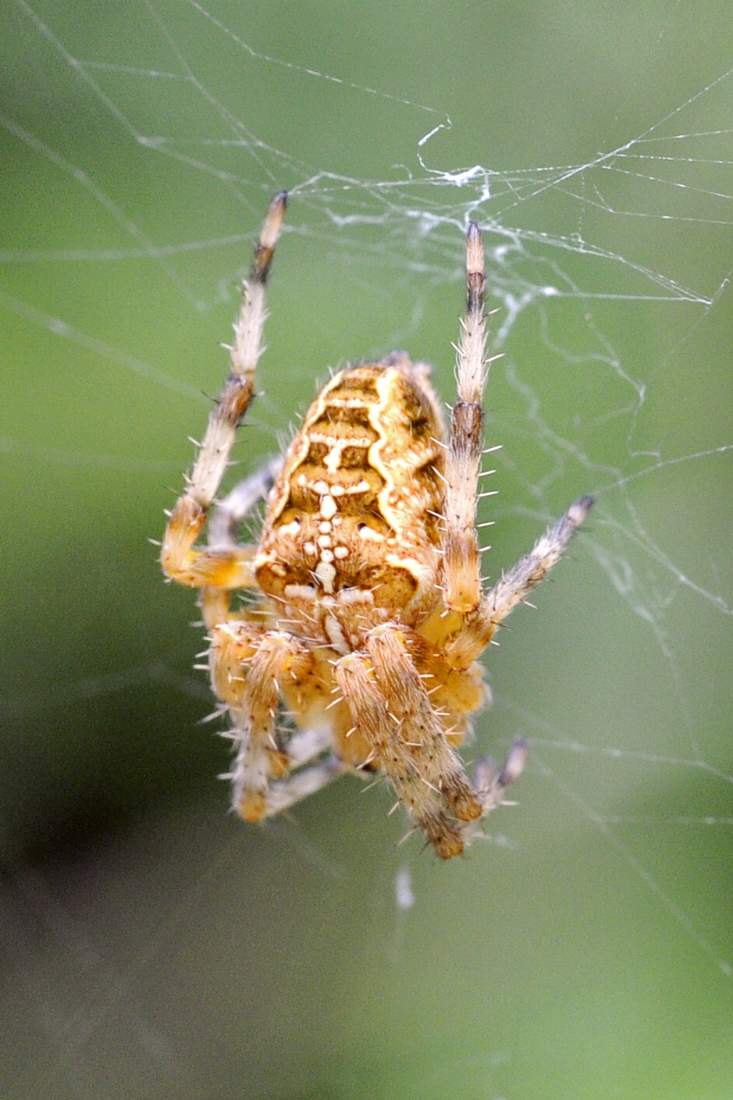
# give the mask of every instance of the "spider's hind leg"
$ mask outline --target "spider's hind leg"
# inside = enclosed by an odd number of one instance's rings
[[[309,674],[312,659],[305,646],[291,635],[280,631],[268,631],[244,621],[231,620],[213,628],[210,658],[212,685],[216,694],[227,706],[232,722],[230,734],[236,746],[236,755],[231,772],[233,809],[246,821],[258,821],[267,814],[269,780],[281,778],[290,768],[291,760],[278,741],[277,714],[282,680],[288,677],[293,683]]]
[[[348,769],[336,756],[330,756],[321,762],[316,763],[272,784],[269,789],[265,817],[270,818],[288,811],[305,799],[337,779]]]

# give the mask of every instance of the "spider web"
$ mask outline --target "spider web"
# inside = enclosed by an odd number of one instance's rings
[[[85,586],[64,602],[64,634],[81,653],[77,672],[54,642],[39,693],[25,634],[7,706],[14,755],[10,789],[23,843],[5,830],[13,877],[8,926],[32,1029],[40,1028],[42,1057],[29,1070],[23,1041],[8,1060],[16,1095],[33,1095],[57,1080],[74,1095],[95,1095],[108,1066],[127,1074],[139,1056],[155,1084],[133,1077],[136,1095],[225,1095],[239,1039],[230,1025],[219,1032],[212,1092],[200,1060],[181,1056],[181,1019],[165,1013],[145,982],[148,967],[161,969],[168,993],[182,972],[199,993],[218,954],[198,939],[213,894],[219,931],[244,899],[258,921],[273,917],[266,880],[287,878],[316,928],[322,893],[364,902],[364,933],[386,943],[376,971],[419,987],[412,953],[438,934],[427,909],[457,922],[468,951],[495,953],[536,895],[567,920],[608,982],[617,962],[601,950],[606,903],[620,945],[625,919],[639,922],[638,956],[660,944],[683,958],[681,986],[730,1009],[731,925],[722,903],[733,822],[729,679],[731,431],[726,415],[733,187],[733,67],[714,31],[726,18],[711,8],[700,29],[685,13],[653,10],[623,37],[616,70],[603,52],[577,57],[537,6],[536,19],[572,70],[574,91],[506,71],[499,44],[467,45],[452,9],[445,47],[488,67],[456,74],[435,43],[448,12],[434,5],[430,34],[408,13],[394,25],[380,8],[372,31],[359,12],[306,13],[209,1],[131,3],[116,13],[16,0],[8,12],[6,40],[20,46],[7,66],[0,129],[8,164],[0,296],[18,381],[0,440],[11,482],[27,496],[16,534],[37,589],[40,624],[49,569],[87,541]],[[401,347],[436,364],[437,384],[451,398],[450,350],[461,299],[461,238],[469,217],[480,221],[486,239],[493,316],[488,442],[502,444],[482,518],[496,520],[484,568],[494,577],[580,492],[598,498],[592,522],[532,612],[522,610],[490,656],[495,706],[479,723],[478,747],[498,754],[521,732],[532,747],[519,810],[503,810],[490,824],[491,842],[443,881],[414,844],[392,850],[400,825],[378,820],[367,858],[359,826],[384,805],[335,791],[264,836],[221,840],[218,817],[154,804],[164,766],[151,748],[149,802],[135,809],[133,763],[93,715],[163,698],[153,718],[168,754],[206,708],[207,688],[187,668],[196,636],[174,640],[187,605],[161,586],[138,549],[190,456],[180,442],[204,422],[202,391],[216,392],[224,363],[216,354],[266,201],[283,186],[290,191],[289,221],[276,264],[261,397],[236,457],[245,467],[274,450],[327,366]],[[19,858],[39,806],[49,825],[74,812],[54,792],[88,750],[96,761],[121,752],[132,776],[118,797],[134,807],[125,844],[63,866]],[[526,1057],[547,1073],[546,1052],[536,1034],[526,1050],[501,1028],[495,1045],[474,1037],[457,1049],[414,1043],[403,1067],[387,1064],[363,1095],[440,1095],[458,1079],[467,1095],[533,1095]],[[313,1050],[295,1041],[280,1080],[256,1066],[248,1095],[306,1095],[302,1066],[335,1095],[361,1095],[359,1054],[332,1079]],[[148,629],[131,586],[143,569],[154,625],[138,649],[128,640]],[[70,757],[53,731],[59,713],[84,722]],[[367,886],[356,886],[349,846],[368,862]],[[552,879],[575,888],[567,867],[578,866],[578,911]],[[135,933],[108,933],[119,902]],[[512,89],[528,134],[518,141],[511,117]],[[51,728],[32,756],[20,733]],[[41,948],[22,925],[27,910],[44,933]],[[475,911],[492,905],[492,947]],[[186,740],[186,770],[209,767]],[[117,580],[97,568],[112,544]],[[123,1057],[109,1036],[121,1025],[130,1047]],[[68,1001],[56,988],[80,964]],[[598,89],[627,75],[606,104]],[[256,880],[242,883],[242,844]],[[121,643],[108,642],[107,621],[121,624]],[[627,1011],[617,1007],[603,1026],[611,1033]],[[717,1070],[725,1059],[718,1046],[704,1055]],[[377,978],[353,1002],[376,998]],[[543,63],[540,29],[529,56]],[[222,1022],[208,1004],[207,1035]],[[671,73],[683,42],[689,63]],[[600,6],[592,17],[612,36]]]

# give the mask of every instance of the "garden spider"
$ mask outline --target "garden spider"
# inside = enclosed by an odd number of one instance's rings
[[[482,393],[486,379],[483,245],[477,224],[469,224],[466,245],[467,304],[457,347],[457,398],[446,443],[442,412],[429,380],[430,367],[396,351],[380,362],[361,362],[334,375],[319,392],[282,461],[240,483],[221,501],[216,498],[238,427],[251,402],[266,316],[265,287],[288,198],[283,191],[270,202],[233,332],[230,375],[212,413],[184,492],[169,515],[160,560],[167,578],[198,590],[210,641],[209,660],[213,690],[230,719],[236,754],[232,772],[234,810],[247,822],[278,814],[348,770],[380,772],[439,856],[447,860],[463,851],[483,817],[502,802],[506,787],[519,776],[527,756],[524,741],[515,742],[500,772],[482,762],[472,783],[456,750],[470,731],[469,717],[489,699],[478,659],[500,624],[554,565],[593,504],[582,496],[488,592],[482,591],[476,521],[482,440]],[[238,545],[235,530],[248,512],[267,495],[263,532],[257,545]],[[243,587],[256,593],[253,605],[230,610],[230,593]],[[295,720],[296,732],[287,733],[277,722],[281,699]],[[197,545],[213,504],[207,545]]]

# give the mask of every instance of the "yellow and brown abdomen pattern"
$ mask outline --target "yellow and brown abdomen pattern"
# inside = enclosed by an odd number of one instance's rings
[[[255,569],[261,590],[281,601],[327,600],[327,604],[357,602],[369,593],[373,606],[395,612],[421,606],[433,596],[425,590],[440,541],[440,516],[442,504],[443,426],[438,404],[429,382],[427,368],[397,354],[382,362],[361,364],[336,374],[323,388],[308,411],[302,427],[289,448],[282,471],[271,494]]]

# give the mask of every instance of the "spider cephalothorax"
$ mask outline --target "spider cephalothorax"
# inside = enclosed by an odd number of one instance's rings
[[[472,783],[457,751],[470,729],[470,717],[488,698],[478,659],[500,624],[557,560],[593,503],[583,496],[490,591],[482,592],[476,520],[482,439],[482,394],[486,378],[483,248],[478,227],[472,222],[467,233],[467,306],[457,351],[457,396],[447,434],[427,366],[397,352],[378,362],[363,362],[337,373],[320,391],[283,459],[241,483],[213,508],[206,547],[197,544],[224,474],[237,428],[253,396],[255,367],[262,351],[266,282],[287,199],[283,192],[272,201],[256,249],[231,349],[231,374],[212,414],[186,489],[168,519],[161,556],[164,572],[173,580],[199,589],[209,640],[213,690],[229,715],[237,752],[233,770],[234,808],[248,822],[281,812],[346,770],[381,771],[440,857],[461,853],[482,818],[502,801],[504,789],[520,774],[527,753],[523,742],[515,742],[500,772],[481,764]],[[267,494],[264,527],[258,545],[238,545],[235,530],[248,511]],[[229,593],[242,587],[256,594],[252,605],[232,611]],[[297,731],[286,734],[277,718],[281,702],[293,717]]]

